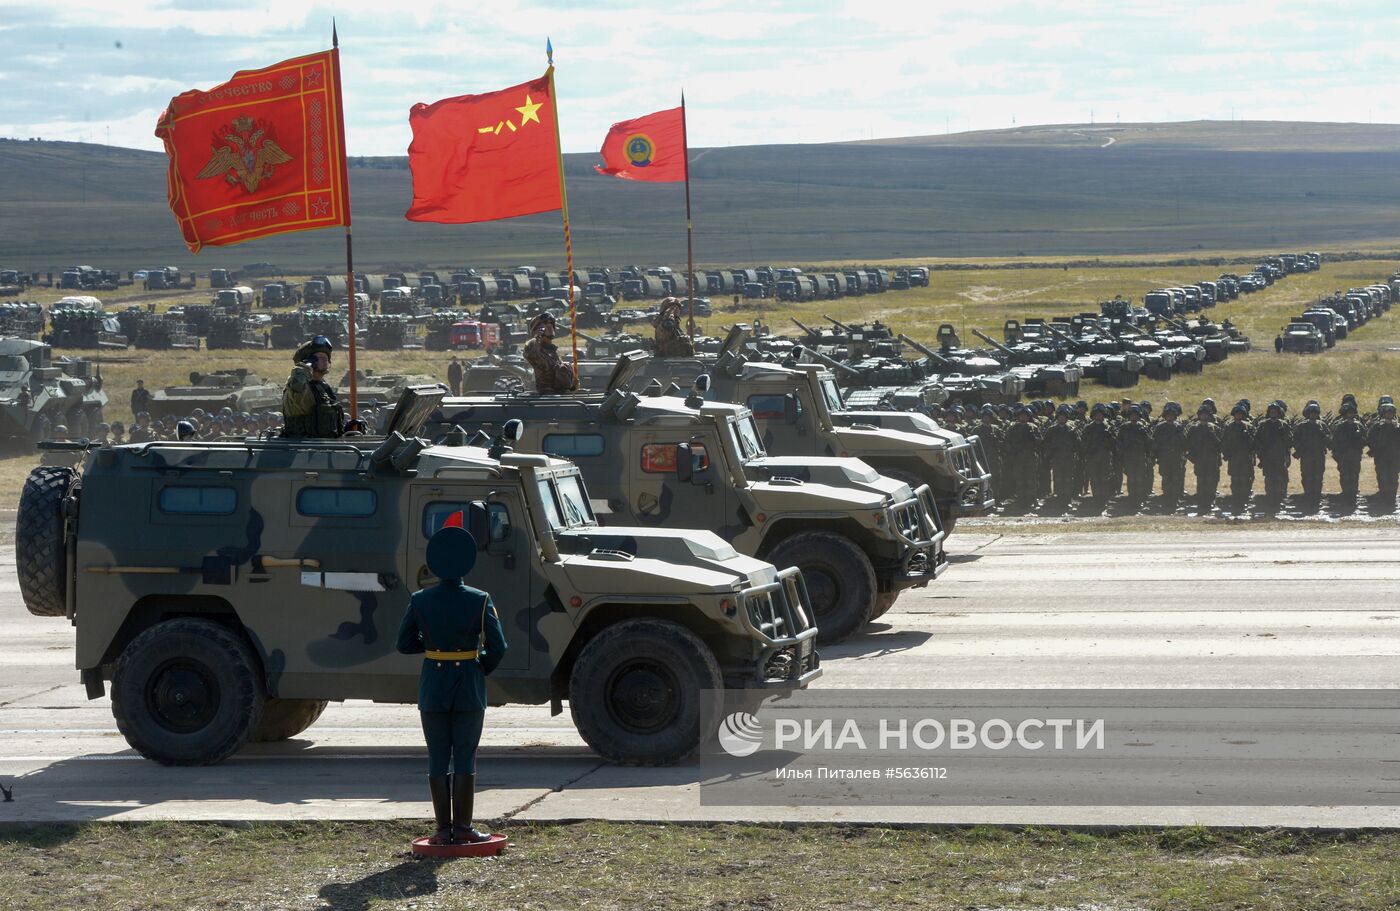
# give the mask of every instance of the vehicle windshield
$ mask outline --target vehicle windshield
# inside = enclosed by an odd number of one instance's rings
[[[821,393],[829,413],[838,413],[844,411],[844,404],[834,378],[830,377],[823,377],[820,383]]]
[[[580,476],[575,474],[556,477],[555,483],[564,520],[568,527],[575,527],[597,524]]]
[[[753,417],[747,414],[742,417],[732,419],[730,422],[741,457],[746,462],[752,459],[765,457],[766,453]]]

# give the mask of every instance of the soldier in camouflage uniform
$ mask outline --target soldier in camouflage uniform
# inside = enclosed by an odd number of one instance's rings
[[[1118,431],[1118,448],[1121,466],[1126,479],[1128,500],[1136,507],[1140,507],[1152,493],[1153,481],[1151,440],[1149,429],[1142,419],[1141,407],[1132,403],[1127,409],[1126,419]]]
[[[1286,406],[1281,400],[1275,400],[1267,406],[1265,419],[1259,423],[1255,430],[1254,441],[1261,471],[1264,476],[1266,509],[1277,510],[1287,497],[1289,479],[1288,472],[1293,436],[1291,427],[1285,422]]]
[[[1013,423],[1006,428],[1001,449],[1001,462],[1007,482],[1005,488],[1007,499],[1026,507],[1035,500],[1038,481],[1039,449],[1040,439],[1038,429],[1031,422],[1031,412],[1027,406],[1018,404],[1013,408]]]
[[[298,348],[293,357],[295,365],[284,388],[282,407],[285,418],[283,437],[302,437],[336,438],[343,435],[345,428],[345,414],[334,389],[324,381],[331,364],[332,343],[324,336],[317,336]]]
[[[577,379],[572,370],[563,364],[557,348],[553,342],[557,326],[555,318],[550,312],[539,314],[531,320],[530,327],[531,338],[525,346],[523,353],[525,360],[534,370],[537,394],[563,394],[577,389]]]
[[[1251,495],[1255,476],[1254,430],[1248,419],[1248,403],[1241,401],[1231,409],[1231,419],[1223,429],[1221,444],[1230,479],[1231,502],[1230,509],[1232,514],[1238,515],[1246,509]]]
[[[980,424],[974,429],[979,438],[988,463],[986,467],[993,479],[993,496],[1002,496],[997,492],[1006,490],[1006,479],[1002,469],[1001,458],[1001,440],[1002,432],[996,421],[996,409],[991,405],[984,405],[981,410]]]
[[[1308,506],[1314,508],[1320,504],[1327,452],[1330,444],[1330,437],[1327,427],[1320,421],[1321,415],[1320,403],[1312,399],[1304,406],[1303,413],[1304,420],[1293,428],[1293,439],[1294,455],[1299,459],[1303,494]]]
[[[653,322],[655,356],[660,357],[694,357],[694,349],[692,341],[681,327],[682,302],[676,297],[667,297],[661,303],[659,312]]]
[[[1359,477],[1363,451],[1366,441],[1366,429],[1357,418],[1357,408],[1354,400],[1344,400],[1339,409],[1339,418],[1331,429],[1330,446],[1338,471],[1341,489],[1340,505],[1342,509],[1355,509],[1359,494]]]
[[[1184,491],[1185,459],[1186,453],[1185,428],[1176,420],[1182,412],[1180,404],[1170,400],[1163,407],[1161,421],[1152,427],[1152,450],[1161,478],[1164,507],[1169,511],[1175,510],[1181,501]]]
[[[1060,406],[1055,415],[1055,423],[1045,430],[1042,440],[1042,456],[1051,476],[1053,499],[1066,507],[1077,493],[1077,468],[1079,453],[1079,437],[1075,428],[1070,422],[1073,412],[1071,407],[1066,404]]]
[[[1193,464],[1196,483],[1197,512],[1202,515],[1211,514],[1219,485],[1222,454],[1222,429],[1215,423],[1211,405],[1203,403],[1197,413],[1197,420],[1187,429],[1185,439],[1187,456]]]
[[[1397,423],[1397,412],[1395,404],[1387,397],[1381,400],[1375,422],[1371,426],[1367,435],[1367,445],[1374,461],[1378,487],[1378,502],[1383,509],[1393,510],[1400,479],[1400,427]]]
[[[1108,409],[1104,404],[1095,404],[1090,413],[1090,421],[1080,432],[1084,473],[1090,488],[1092,502],[1101,510],[1113,494],[1114,465],[1117,460],[1118,444],[1114,429],[1107,423]]]

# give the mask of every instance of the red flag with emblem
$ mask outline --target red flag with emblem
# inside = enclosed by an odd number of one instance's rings
[[[613,124],[605,138],[601,151],[605,166],[594,166],[598,173],[624,179],[652,182],[677,182],[686,180],[687,156],[683,107],[679,107]]]
[[[173,98],[158,122],[155,135],[163,140],[168,157],[168,199],[186,244],[196,254],[204,245],[227,245],[276,234],[350,224],[350,209],[337,50],[332,50],[284,61],[264,69],[239,71],[227,82],[207,91],[189,91]]]
[[[557,123],[550,91],[550,73],[538,79],[496,92],[454,97],[412,107],[409,117],[414,138],[408,150],[413,186],[413,201],[405,217],[410,220],[445,223],[468,223],[501,219],[561,209],[562,199],[556,133]]]

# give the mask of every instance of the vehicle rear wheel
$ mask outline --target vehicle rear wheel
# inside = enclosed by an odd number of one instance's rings
[[[266,697],[261,673],[254,653],[238,635],[218,623],[198,618],[186,617],[165,621],[141,633],[121,652],[113,676],[111,697],[114,719],[127,742],[145,757],[166,765],[208,765],[220,762],[241,748],[260,726]]]
[[[287,740],[303,732],[318,720],[328,705],[326,700],[268,698],[264,704],[261,722],[250,738],[251,742],[273,742]]]
[[[38,466],[31,471],[23,486],[16,517],[16,568],[23,601],[31,614],[38,616],[61,617],[66,615],[66,560],[63,505],[77,476],[73,469],[60,466]]]
[[[631,619],[606,628],[585,646],[573,666],[569,688],[570,712],[581,735],[591,748],[608,760],[627,765],[671,765],[688,757],[715,731],[718,720],[718,690],[724,685],[718,662],[704,641],[680,624],[660,619]]]
[[[802,532],[784,540],[763,557],[780,569],[795,566],[801,570],[816,618],[819,642],[824,645],[839,642],[862,628],[871,619],[878,591],[874,569],[867,555],[849,538],[828,532]]]

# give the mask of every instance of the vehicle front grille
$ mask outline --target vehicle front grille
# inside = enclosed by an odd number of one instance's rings
[[[739,593],[739,597],[753,625],[766,636],[775,640],[792,638],[812,627],[813,621],[806,590],[799,570],[794,567],[780,572],[775,582],[745,590]]]

